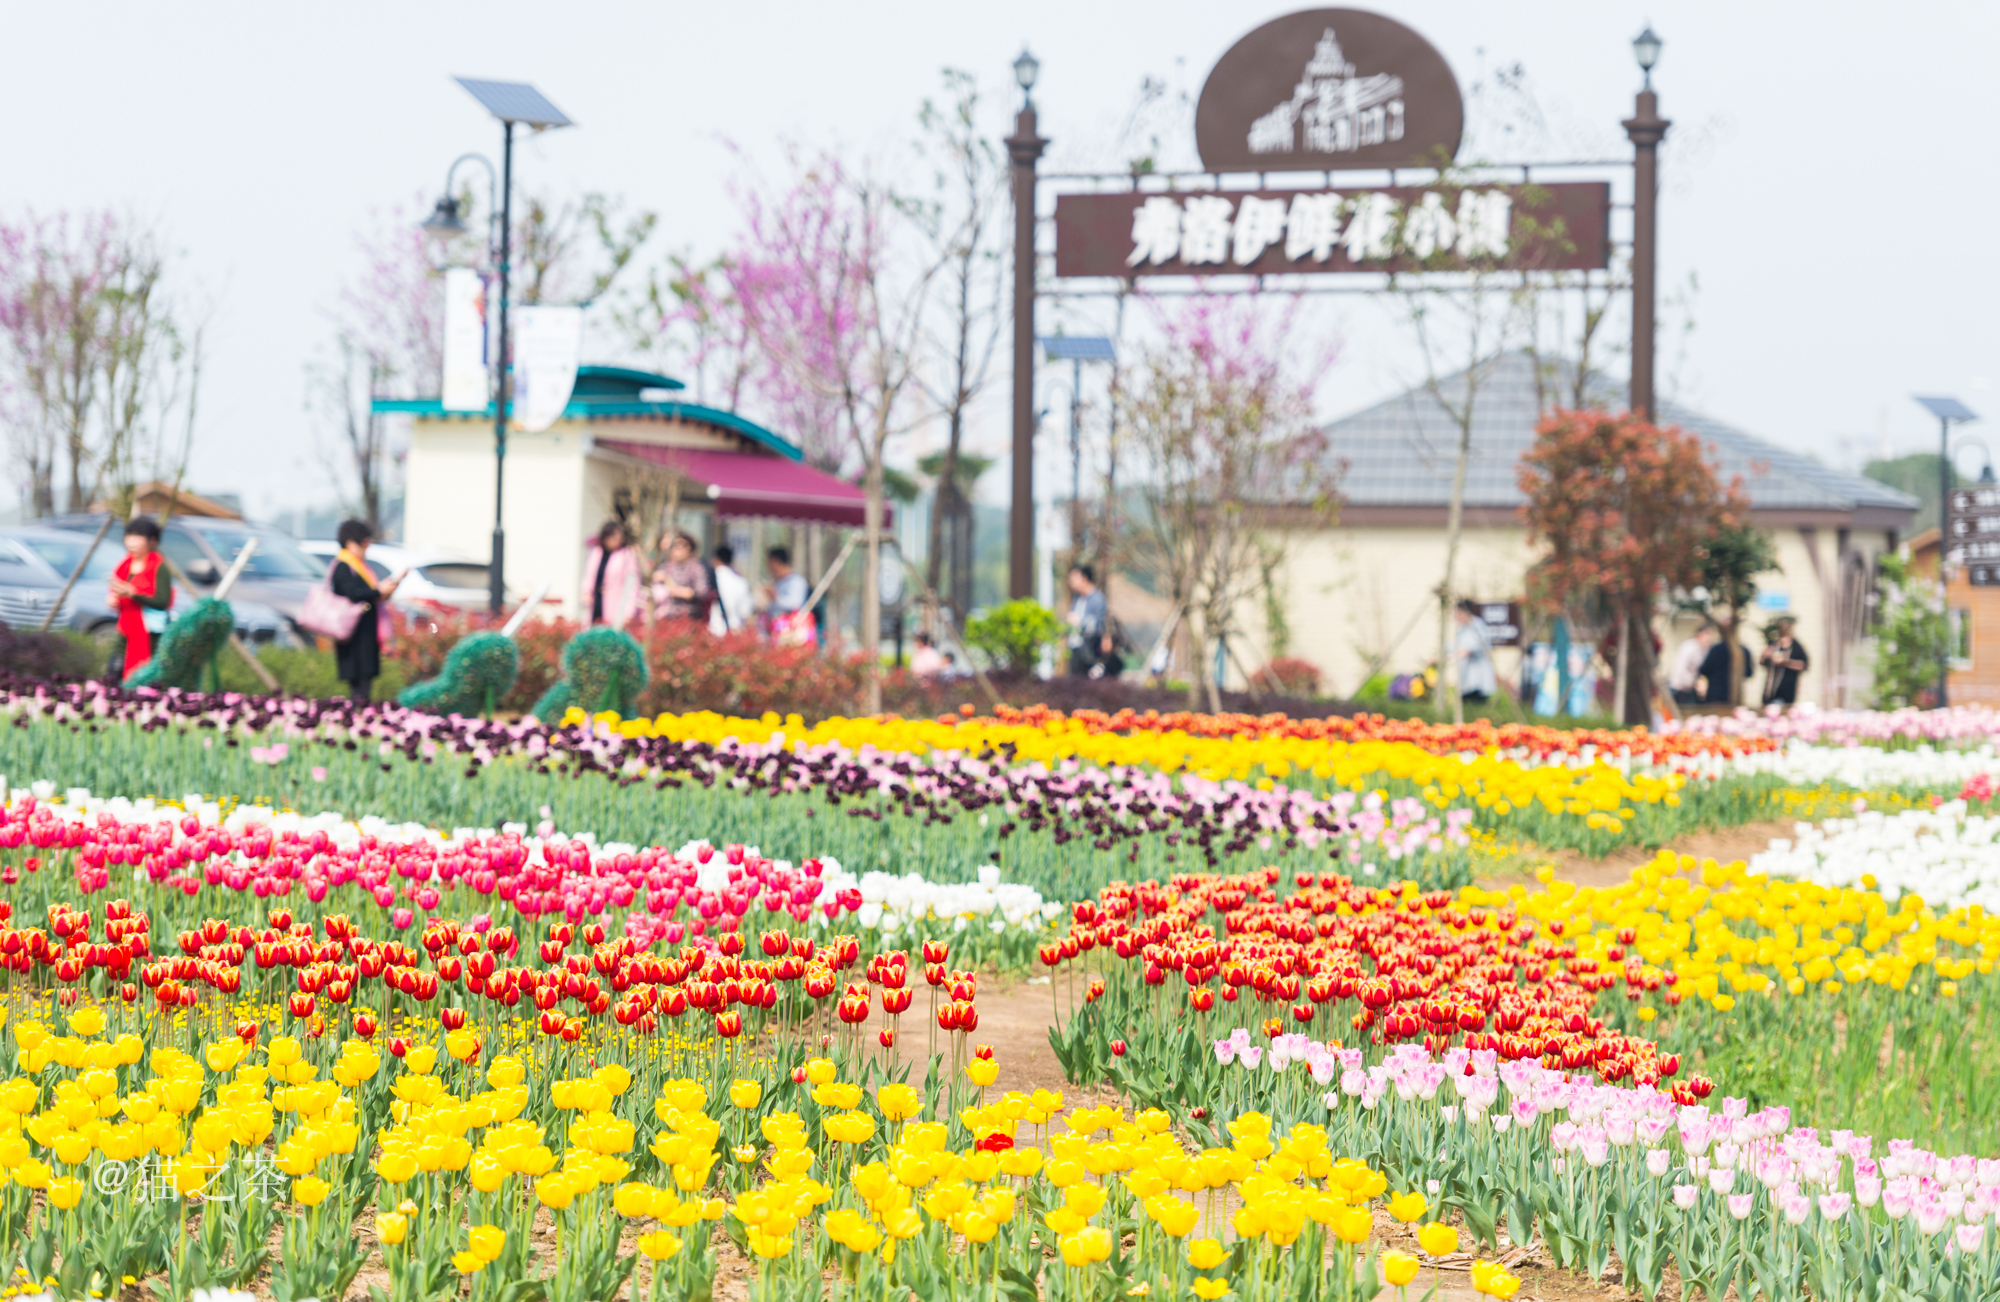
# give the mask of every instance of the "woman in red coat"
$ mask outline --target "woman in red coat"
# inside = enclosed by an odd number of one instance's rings
[[[107,667],[107,676],[122,682],[152,658],[155,638],[145,624],[145,610],[166,610],[172,603],[172,589],[158,547],[162,531],[150,517],[138,516],[128,522],[122,537],[127,556],[119,562],[109,582],[109,597],[118,614],[117,629],[123,640],[122,655],[116,653]]]

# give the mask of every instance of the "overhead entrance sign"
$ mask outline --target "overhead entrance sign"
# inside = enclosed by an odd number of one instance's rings
[[[1609,184],[1592,182],[1526,186],[1425,187],[1345,187],[1321,190],[1058,195],[1055,207],[1057,277],[1381,272],[1395,270],[1447,270],[1475,264],[1529,270],[1599,269],[1609,265]]]
[[[1195,109],[1196,144],[1205,170],[1212,172],[1269,172],[1437,166],[1455,157],[1463,133],[1464,110],[1458,85],[1445,59],[1420,34],[1388,17],[1359,10],[1328,8],[1303,11],[1272,20],[1243,37],[1222,56],[1206,81]]]

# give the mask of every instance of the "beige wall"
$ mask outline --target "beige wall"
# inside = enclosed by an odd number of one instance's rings
[[[580,587],[582,539],[599,520],[585,518],[584,479],[588,438],[581,424],[563,422],[540,434],[515,433],[509,437],[505,466],[504,525],[506,532],[505,578],[511,591],[524,597],[543,584],[573,612]],[[408,455],[404,533],[411,547],[445,549],[473,557],[489,556],[493,514],[493,439],[491,427],[474,421],[415,421]]]
[[[1420,527],[1338,528],[1295,537],[1284,571],[1291,626],[1291,654],[1318,664],[1327,693],[1349,694],[1364,682],[1370,657],[1384,656],[1386,672],[1410,672],[1436,658],[1438,634],[1436,589],[1443,572],[1447,539],[1443,529]],[[1461,536],[1454,585],[1463,596],[1492,600],[1518,598],[1528,557],[1522,528],[1466,529]],[[1503,647],[1495,656],[1499,675],[1518,681],[1518,655]],[[1259,645],[1244,657],[1257,664],[1269,653]],[[1248,619],[1248,627],[1262,628],[1261,610]]]
[[[1338,528],[1294,537],[1283,578],[1291,622],[1291,654],[1315,663],[1324,674],[1323,689],[1332,694],[1350,694],[1365,680],[1370,655],[1385,655],[1387,672],[1411,672],[1436,659],[1438,637],[1436,588],[1443,570],[1447,536],[1441,527]],[[1800,698],[1825,705],[1866,703],[1868,679],[1866,642],[1833,656],[1832,594],[1840,579],[1835,529],[1773,528],[1780,569],[1759,579],[1760,590],[1785,596],[1813,662],[1801,685]],[[1464,596],[1485,600],[1520,599],[1532,556],[1522,527],[1469,527],[1462,533],[1454,586]],[[1872,575],[1874,558],[1889,545],[1886,531],[1852,531],[1847,548]],[[1503,682],[1518,685],[1520,662],[1516,649],[1496,649],[1496,668]],[[1668,652],[1693,631],[1693,620],[1659,627]],[[1245,610],[1243,625],[1268,637],[1259,608]],[[1246,647],[1244,659],[1253,666],[1269,657],[1268,645]],[[1749,626],[1758,628],[1775,610],[1752,611]],[[1763,643],[1753,634],[1746,639],[1754,653]]]
[[[581,609],[582,571],[588,539],[611,513],[618,472],[613,458],[594,451],[592,431],[584,421],[564,421],[539,434],[516,432],[509,437],[505,474],[506,578],[510,591],[524,598],[545,582],[567,616],[575,617]],[[477,558],[489,556],[493,509],[493,443],[490,423],[418,418],[413,424],[408,460],[404,533],[411,547],[444,549]],[[634,421],[599,425],[601,437],[662,445],[733,450],[745,445],[736,434],[685,421]]]

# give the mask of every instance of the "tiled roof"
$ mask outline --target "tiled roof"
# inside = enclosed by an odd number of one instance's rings
[[[1339,493],[1348,506],[1447,507],[1457,451],[1458,427],[1436,399],[1420,387],[1328,425],[1330,456],[1344,463]],[[1837,471],[1696,411],[1662,402],[1659,422],[1695,433],[1710,444],[1724,481],[1739,476],[1755,510],[1851,512],[1860,507],[1915,512],[1918,498],[1864,477]],[[1472,438],[1464,501],[1469,508],[1517,509],[1524,501],[1517,482],[1517,460],[1531,445],[1543,406],[1531,357],[1523,351],[1504,355],[1484,364],[1473,407]],[[1624,389],[1601,377],[1592,377],[1592,402],[1616,411],[1624,406]],[[1439,388],[1455,406],[1466,389],[1465,371],[1441,380]]]

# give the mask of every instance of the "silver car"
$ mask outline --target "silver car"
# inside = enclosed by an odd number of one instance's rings
[[[38,629],[90,544],[90,537],[64,528],[13,526],[0,529],[0,621],[16,629]],[[116,637],[117,613],[110,600],[106,584],[124,553],[120,538],[108,534],[96,547],[51,626],[87,633],[106,644]],[[288,620],[271,606],[231,594],[239,634],[247,643],[289,646],[296,643]],[[173,612],[148,612],[149,626],[161,629]],[[190,602],[184,590],[176,597],[176,609],[185,610]]]
[[[487,562],[429,550],[415,550],[392,544],[376,543],[368,548],[366,563],[380,581],[404,570],[408,572],[392,599],[399,605],[419,609],[431,608],[483,612],[489,608],[489,567]],[[322,574],[339,551],[339,543],[329,540],[305,540],[298,544],[301,550],[321,563]]]
[[[300,551],[295,541],[281,530],[237,520],[177,515],[165,522],[160,546],[163,553],[176,564],[201,596],[212,590],[251,536],[257,537],[257,547],[229,596],[233,605],[245,602],[273,608],[288,621],[296,621],[308,593],[324,578],[324,568]],[[101,514],[79,514],[52,519],[49,526],[86,535],[95,533],[104,518]],[[119,549],[118,539],[107,534],[106,541],[115,554]]]

